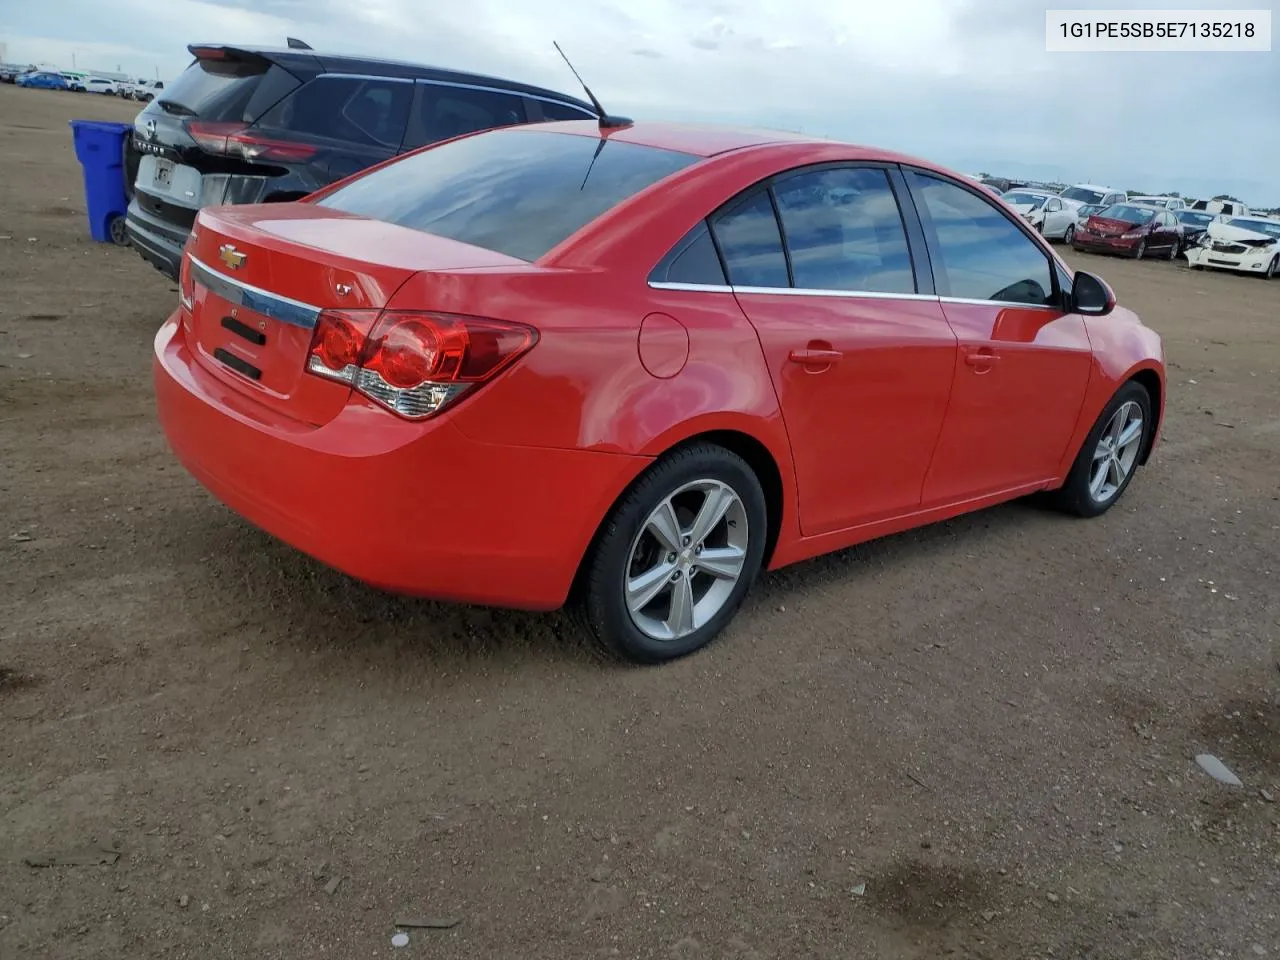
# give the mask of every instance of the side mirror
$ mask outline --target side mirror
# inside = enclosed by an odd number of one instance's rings
[[[1071,312],[1091,316],[1105,316],[1113,311],[1117,303],[1114,291],[1098,276],[1079,270],[1074,277],[1070,298]]]

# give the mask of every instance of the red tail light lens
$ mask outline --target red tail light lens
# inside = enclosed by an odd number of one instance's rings
[[[423,419],[433,415],[465,393],[494,377],[528,351],[537,342],[537,331],[521,324],[450,314],[397,311],[323,311],[314,332],[307,364],[307,372],[350,383],[357,391],[407,419]]]
[[[186,129],[201,150],[216,155],[240,157],[244,159],[284,162],[296,162],[308,159],[316,153],[316,148],[312,145],[264,137],[250,131],[244,123],[193,121],[186,121]]]

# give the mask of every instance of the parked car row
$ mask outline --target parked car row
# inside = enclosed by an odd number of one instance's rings
[[[1125,192],[1089,183],[1066,188],[1060,194],[1024,188],[1008,190],[1000,197],[1047,239],[1064,241],[1076,251],[1128,256],[1137,259],[1154,256],[1173,261],[1183,255],[1194,270],[1209,267],[1254,273],[1270,278],[1280,275],[1280,219],[1234,212],[1245,208],[1236,201],[1197,201],[1189,206],[1182,198],[1167,196],[1127,196]]]
[[[12,69],[0,74],[0,80],[31,88],[63,90],[113,96],[145,102],[151,101],[164,86],[162,81],[133,80],[116,80],[83,73],[44,69],[25,68],[20,70]]]

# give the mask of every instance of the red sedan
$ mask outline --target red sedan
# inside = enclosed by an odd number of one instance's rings
[[[1075,230],[1071,243],[1076,252],[1118,253],[1140,260],[1149,253],[1160,252],[1167,260],[1174,260],[1181,251],[1182,229],[1174,213],[1140,204],[1115,204],[1090,216]]]
[[[182,263],[180,305],[156,335],[154,368],[160,421],[179,460],[217,497],[264,530],[352,576],[391,591],[489,605],[552,610],[572,600],[590,631],[611,650],[641,662],[664,661],[704,646],[730,622],[758,572],[1046,489],[1074,514],[1101,515],[1119,498],[1154,445],[1166,401],[1162,342],[1094,276],[1069,269],[1036,233],[978,184],[919,160],[861,147],[764,132],[645,124],[603,129],[587,121],[531,125],[464,136],[378,166],[299,202],[202,210]]]

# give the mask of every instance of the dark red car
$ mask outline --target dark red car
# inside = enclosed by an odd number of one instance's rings
[[[1175,259],[1181,250],[1182,230],[1174,214],[1164,210],[1137,204],[1114,204],[1106,209],[1089,217],[1085,223],[1076,229],[1071,246],[1077,251],[1101,253],[1117,253],[1140,259],[1150,253],[1159,253],[1169,260]]]

